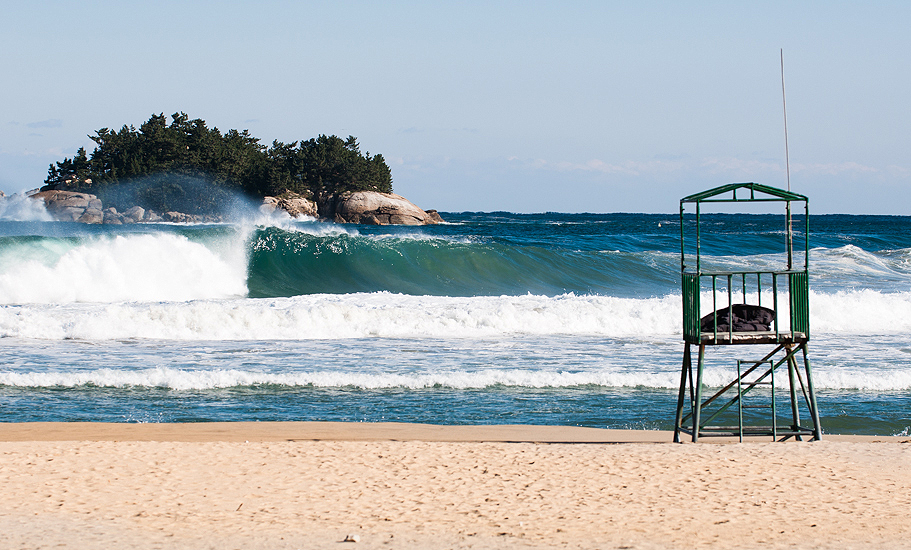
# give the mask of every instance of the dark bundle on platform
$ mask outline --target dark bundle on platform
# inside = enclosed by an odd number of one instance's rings
[[[723,308],[703,317],[700,322],[702,332],[715,332],[715,320],[717,316],[717,332],[746,332],[767,331],[771,330],[771,325],[775,317],[775,311],[761,306],[744,304],[735,304],[729,307]]]

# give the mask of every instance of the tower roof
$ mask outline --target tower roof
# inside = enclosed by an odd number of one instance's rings
[[[784,201],[788,202],[795,201],[808,202],[808,198],[800,194],[778,188],[751,182],[746,183],[731,183],[698,193],[687,196],[681,199],[681,203],[716,202],[739,202],[762,201]],[[745,192],[741,192],[741,197],[738,198],[738,190],[748,190],[748,196],[744,197]],[[730,197],[721,196],[727,193],[731,193]]]

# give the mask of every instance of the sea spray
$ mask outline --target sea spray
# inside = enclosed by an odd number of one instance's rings
[[[17,193],[12,195],[0,197],[0,221],[36,221],[49,222],[53,220],[52,216],[47,212],[43,201],[33,200],[24,193]]]
[[[224,250],[220,254],[183,236],[167,233],[121,235],[66,242],[58,240],[49,242],[46,251],[52,251],[42,259],[31,257],[25,252],[17,259],[7,250],[3,251],[4,263],[0,270],[0,303],[47,303],[149,301],[171,301],[238,297],[246,294],[246,270],[244,249],[234,253]]]

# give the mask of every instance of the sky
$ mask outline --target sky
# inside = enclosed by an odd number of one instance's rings
[[[527,1],[479,2],[133,1],[27,2],[0,0],[0,76],[0,189],[8,194],[42,186],[49,164],[94,146],[87,136],[99,129],[141,124],[153,114],[183,112],[223,131],[247,129],[266,144],[307,139],[321,134],[356,135],[363,151],[383,154],[392,169],[394,190],[424,208],[443,211],[582,212],[677,212],[681,197],[727,183],[752,181],[787,188],[780,55],[784,55],[791,190],[809,196],[811,213],[911,215],[911,2],[617,2]]]

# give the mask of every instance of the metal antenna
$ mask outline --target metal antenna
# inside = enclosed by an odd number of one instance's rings
[[[787,121],[785,91],[785,84],[783,64],[783,49],[781,49],[781,74],[782,88],[783,104],[784,124],[785,142],[786,164],[787,186],[788,191],[791,191],[790,181],[789,158],[788,138]]]
[[[782,88],[783,106],[785,141],[786,163],[787,187],[788,191],[791,191],[790,181],[789,158],[788,135],[787,127],[786,104],[785,85],[783,63],[783,47],[780,51]],[[786,204],[787,232],[788,271],[792,270],[792,258],[793,236],[791,210],[790,200]]]

